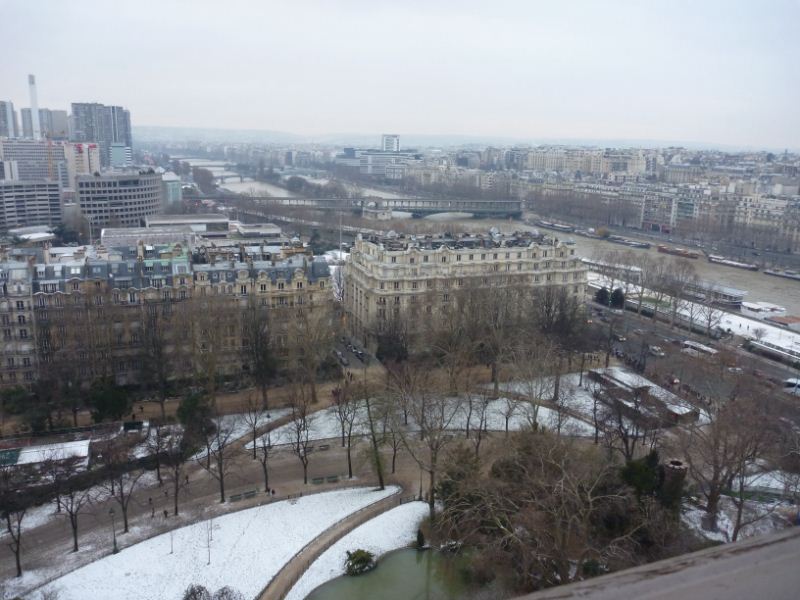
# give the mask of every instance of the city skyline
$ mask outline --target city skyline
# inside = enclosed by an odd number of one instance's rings
[[[796,149],[800,138],[800,115],[794,110],[800,86],[788,73],[796,41],[791,30],[800,10],[797,2],[772,2],[770,11],[744,3],[675,4],[666,10],[620,2],[614,10],[585,3],[556,8],[505,2],[487,8],[478,3],[384,6],[352,1],[331,7],[315,2],[298,7],[233,1],[222,11],[213,3],[193,3],[190,11],[176,5],[147,3],[112,8],[88,0],[81,11],[53,2],[40,2],[48,8],[33,14],[28,3],[11,0],[6,7],[7,38],[18,59],[0,64],[4,95],[18,110],[27,107],[27,74],[37,75],[40,108],[66,109],[74,102],[96,101],[130,108],[137,125],[282,131],[312,139],[343,132],[356,136],[395,130],[413,135],[459,136],[466,139],[678,141],[710,147]],[[72,47],[69,68],[53,60],[53,47]],[[25,33],[35,29],[48,36],[47,48]],[[90,28],[92,36],[74,36],[81,26]],[[113,25],[123,21],[129,24],[123,31]]]

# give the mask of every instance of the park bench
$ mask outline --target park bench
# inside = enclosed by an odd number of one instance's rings
[[[339,481],[339,477],[338,475],[334,475],[332,476],[328,476],[326,479],[328,483],[336,483]]]
[[[242,500],[242,494],[237,494],[229,496],[229,502],[237,502],[241,500]]]
[[[316,485],[324,483],[325,479],[324,477],[314,477],[316,478],[312,478],[312,484],[314,484]]]

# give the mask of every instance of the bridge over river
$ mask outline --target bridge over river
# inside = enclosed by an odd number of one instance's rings
[[[519,218],[522,213],[522,201],[513,199],[496,200],[452,198],[423,198],[419,197],[399,198],[318,198],[296,197],[248,197],[247,199],[265,207],[276,206],[293,206],[310,207],[323,210],[350,211],[363,208],[373,203],[385,208],[412,213],[415,217],[443,213],[469,213],[477,217]],[[242,200],[243,196],[222,196],[218,198],[223,201]]]

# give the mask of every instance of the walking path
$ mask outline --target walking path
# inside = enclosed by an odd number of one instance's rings
[[[371,519],[401,504],[403,500],[403,487],[394,494],[366,507],[337,523],[309,543],[290,560],[283,567],[267,585],[257,600],[283,600],[292,588],[316,559],[336,542],[356,528]]]

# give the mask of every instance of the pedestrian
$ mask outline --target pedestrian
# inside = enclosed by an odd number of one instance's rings
[[[271,489],[271,496],[274,497],[275,497],[276,494],[275,489]]]
[[[148,497],[148,502],[151,508],[151,518],[155,518],[154,517],[155,510],[153,502],[152,497]]]
[[[169,514],[167,509],[163,510],[163,514],[165,519],[168,518]]]

